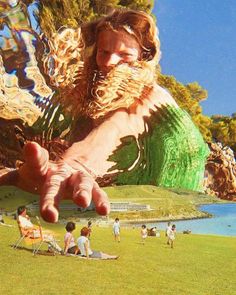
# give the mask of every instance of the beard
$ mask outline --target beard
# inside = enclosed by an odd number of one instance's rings
[[[133,104],[138,101],[142,101],[152,89],[156,79],[156,68],[152,63],[143,61],[136,61],[131,63],[126,63],[118,65],[113,68],[105,75],[100,71],[96,70],[94,66],[84,66],[83,71],[81,72],[77,72],[77,78],[74,79],[74,88],[69,91],[69,95],[65,93],[65,89],[60,97],[59,101],[70,114],[75,118],[82,116],[86,116],[98,121],[118,109],[123,108],[127,109]]]
[[[64,111],[76,119],[82,116],[86,116],[96,120],[120,108],[128,108],[138,100],[142,100],[152,88],[156,80],[158,57],[154,57],[149,61],[138,61],[117,65],[105,75],[97,69],[95,58],[95,45],[85,48],[84,43],[81,37],[81,30],[66,29],[61,33],[56,35],[54,39],[49,45],[51,51],[44,61],[45,71],[50,73],[51,86],[56,86],[57,94],[52,98],[52,102],[57,105],[61,105]],[[51,61],[53,61],[54,66],[51,70]]]

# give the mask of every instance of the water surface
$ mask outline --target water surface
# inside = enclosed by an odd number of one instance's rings
[[[236,236],[236,204],[230,204],[216,204],[204,205],[200,206],[200,210],[205,211],[211,214],[214,214],[212,218],[197,219],[193,220],[177,221],[171,222],[177,225],[177,232],[181,232],[184,230],[191,230],[192,233],[197,234],[221,235],[228,236]],[[158,229],[165,230],[166,226],[167,226],[167,222],[161,222],[154,225],[158,227]]]

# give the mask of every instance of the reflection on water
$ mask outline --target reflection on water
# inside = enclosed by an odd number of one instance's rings
[[[223,235],[226,236],[236,236],[236,204],[213,204],[209,205],[204,205],[200,207],[201,210],[208,212],[214,215],[212,218],[197,219],[193,220],[177,221],[173,221],[172,223],[176,224],[177,232],[181,232],[184,230],[191,230],[195,234]],[[167,226],[167,222],[161,222],[157,224],[158,229],[165,230],[166,226]]]

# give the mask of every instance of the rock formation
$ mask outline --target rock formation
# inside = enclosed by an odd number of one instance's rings
[[[236,200],[236,165],[234,153],[228,146],[223,147],[221,143],[210,143],[209,146],[211,151],[206,164],[205,181],[206,193],[213,194],[223,199],[232,200]]]

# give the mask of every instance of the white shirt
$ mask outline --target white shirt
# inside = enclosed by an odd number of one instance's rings
[[[23,216],[19,215],[18,218],[19,222],[21,227],[26,228],[33,228],[34,226],[30,220]]]
[[[145,229],[141,229],[141,237],[143,238],[147,238],[148,233],[146,227]]]
[[[78,245],[78,246],[80,250],[81,255],[86,256],[86,251],[85,244],[87,241],[88,247],[88,254],[91,255],[93,253],[91,249],[90,248],[90,244],[88,238],[84,236],[80,236],[77,241]]]
[[[172,230],[172,226],[170,225],[171,226],[167,226],[166,231],[167,236],[169,236],[169,232]]]
[[[171,229],[168,234],[168,236],[170,240],[174,240],[175,238],[175,233],[176,231]]]
[[[120,230],[120,223],[118,222],[114,222],[113,226],[113,230],[114,234],[119,234]]]

